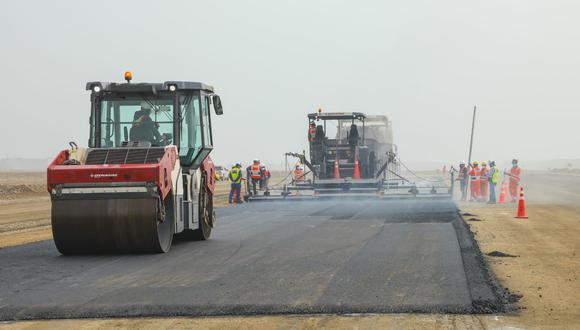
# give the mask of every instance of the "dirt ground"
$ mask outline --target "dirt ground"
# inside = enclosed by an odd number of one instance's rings
[[[36,241],[51,239],[52,235],[50,225],[50,201],[49,196],[46,190],[46,174],[37,172],[33,173],[21,172],[2,172],[0,175],[0,248],[10,246]]]
[[[500,285],[522,298],[514,306],[514,311],[500,315],[391,314],[383,315],[347,315],[343,316],[327,315],[180,318],[140,319],[67,320],[11,322],[0,324],[0,328],[17,329],[60,328],[64,329],[137,328],[149,329],[170,328],[193,328],[216,329],[230,328],[249,329],[307,329],[321,328],[353,329],[376,328],[411,329],[580,329],[580,283],[578,279],[580,272],[580,177],[573,174],[535,173],[523,178],[527,193],[527,208],[529,219],[514,219],[516,208],[514,204],[500,205],[491,205],[476,203],[458,203],[461,211],[473,231],[483,253],[492,255],[485,258]],[[24,185],[30,188],[16,194],[0,194],[0,247],[50,238],[49,213],[49,202],[47,194],[44,190],[44,174],[27,174],[1,173],[0,179],[1,192],[12,186]],[[226,205],[225,198],[229,186],[228,182],[219,184],[217,195],[221,205]],[[503,253],[511,256],[497,257]]]

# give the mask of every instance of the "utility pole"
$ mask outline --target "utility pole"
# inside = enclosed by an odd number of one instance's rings
[[[474,106],[473,111],[472,125],[471,130],[471,134],[469,152],[468,161],[468,165],[471,165],[472,149],[473,146],[474,130],[476,115],[476,106]]]
[[[470,143],[468,161],[467,166],[468,170],[470,166],[471,168],[471,164],[472,150],[473,144],[474,130],[476,114],[476,107],[474,104],[472,121],[471,134]],[[470,190],[471,181],[469,178],[465,189],[467,190],[466,195]]]

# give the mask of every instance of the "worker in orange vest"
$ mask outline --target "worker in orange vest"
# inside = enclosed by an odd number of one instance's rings
[[[271,174],[269,170],[268,169],[266,164],[262,164],[261,169],[262,174],[262,178],[260,188],[262,190],[266,190],[266,192],[269,188],[269,179],[271,178]]]
[[[251,181],[251,183],[253,194],[255,197],[257,194],[257,190],[256,185],[260,186],[259,185],[262,178],[262,169],[260,165],[260,160],[258,159],[253,159],[253,164],[247,167],[247,177],[249,178],[248,185],[248,189]]]
[[[481,164],[480,186],[480,195],[479,197],[480,201],[486,202],[488,201],[489,189],[489,170],[485,161],[482,161]]]
[[[304,182],[305,180],[304,176],[304,172],[301,166],[300,165],[296,165],[294,172],[294,181],[299,182]]]
[[[518,186],[520,182],[521,173],[521,169],[518,165],[518,160],[513,158],[512,163],[512,168],[511,168],[509,173],[503,173],[506,175],[510,177],[509,182],[509,189],[511,198],[511,202],[515,202],[517,201],[518,191]]]
[[[474,161],[470,171],[469,174],[470,178],[470,182],[471,188],[470,186],[471,196],[470,201],[477,201],[479,200],[480,190],[480,182],[481,170],[479,167],[479,163],[478,161]]]
[[[309,124],[308,137],[309,142],[314,142],[316,137],[316,124],[313,122]]]

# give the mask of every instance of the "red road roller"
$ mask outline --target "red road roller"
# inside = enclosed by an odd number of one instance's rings
[[[131,83],[132,73],[126,72],[124,83],[88,82],[85,88],[91,92],[90,135],[87,148],[78,147],[71,141],[69,149],[61,151],[47,169],[47,182],[52,204],[51,217],[53,235],[56,248],[63,254],[120,253],[161,253],[169,251],[174,235],[178,234],[190,240],[208,240],[216,220],[213,205],[213,195],[215,186],[214,165],[209,155],[213,148],[211,117],[212,108],[217,116],[223,113],[222,102],[211,86],[199,82],[179,81],[168,81],[161,83]]]

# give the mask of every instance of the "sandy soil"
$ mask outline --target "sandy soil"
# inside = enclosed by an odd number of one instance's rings
[[[23,172],[2,172],[0,175],[0,248],[35,241],[51,239],[52,237],[50,226],[50,205],[49,196],[46,190],[46,174],[35,172],[31,173]]]
[[[521,300],[515,304],[513,312],[501,315],[440,315],[416,314],[360,315],[338,316],[331,315],[232,317],[137,319],[79,320],[31,321],[0,324],[0,328],[15,329],[60,328],[67,329],[88,329],[117,327],[153,329],[166,328],[190,328],[221,329],[225,328],[262,329],[368,328],[421,329],[530,329],[534,328],[557,329],[580,329],[580,258],[580,186],[571,181],[575,176],[565,177],[559,173],[560,182],[544,174],[526,176],[525,183],[528,194],[528,214],[530,218],[526,220],[514,219],[515,205],[493,205],[465,203],[459,203],[462,212],[472,214],[464,216],[474,232],[483,253],[502,252],[515,257],[485,257],[501,286],[509,289],[513,293],[522,295]],[[20,213],[26,223],[37,221],[43,209],[41,205],[48,207],[48,199],[44,200],[38,195],[23,203],[2,204],[0,222],[14,223]],[[39,239],[33,228],[21,229],[23,241]],[[225,196],[229,183],[220,183],[218,195]],[[5,221],[5,214],[10,214],[12,221]],[[4,205],[10,205],[11,211],[4,211]],[[31,229],[30,233],[22,232]]]

